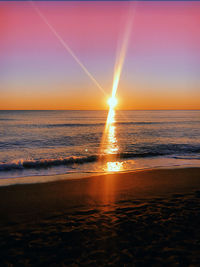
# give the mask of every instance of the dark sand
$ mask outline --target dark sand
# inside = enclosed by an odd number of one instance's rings
[[[27,185],[0,187],[0,266],[191,266],[200,266],[200,168],[187,168],[189,169],[158,170],[143,171],[132,173],[107,175],[76,180]]]

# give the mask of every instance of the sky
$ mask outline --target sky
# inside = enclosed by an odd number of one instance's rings
[[[61,2],[35,2],[27,1],[7,2],[1,1],[0,7],[0,109],[40,109],[75,109],[94,110],[107,108],[107,99],[111,93],[116,60],[120,52],[128,22],[131,26],[129,37],[117,93],[118,109],[200,109],[200,2],[183,1],[175,2],[168,1],[100,2],[73,1]],[[70,54],[69,49],[73,53],[74,57]]]

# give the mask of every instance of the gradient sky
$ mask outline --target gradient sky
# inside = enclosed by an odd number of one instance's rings
[[[35,3],[45,17],[107,93],[111,92],[114,68],[117,55],[122,40],[128,17],[133,19],[131,34],[117,94],[120,109],[200,109],[200,2],[161,2],[157,1],[145,2],[86,2],[39,2]],[[106,109],[106,97],[90,79],[63,46],[35,10],[29,1],[24,2],[0,2],[0,109]]]

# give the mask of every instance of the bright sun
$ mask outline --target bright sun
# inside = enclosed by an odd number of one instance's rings
[[[116,98],[114,97],[110,97],[107,102],[110,108],[115,108],[115,106],[116,106],[118,102]]]

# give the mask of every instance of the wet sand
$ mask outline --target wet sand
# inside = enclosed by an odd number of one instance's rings
[[[39,184],[9,186],[0,188],[0,266],[200,266],[200,168],[189,168],[185,169],[174,169],[141,171],[133,173],[116,174],[93,177],[76,180],[70,180]]]

